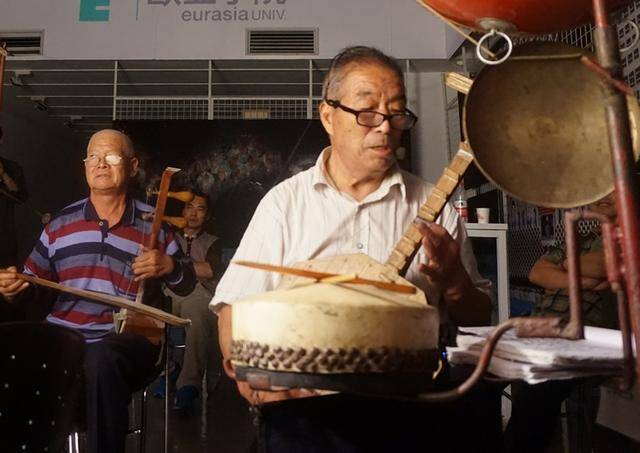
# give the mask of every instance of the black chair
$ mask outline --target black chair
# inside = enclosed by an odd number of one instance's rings
[[[85,341],[82,335],[69,329],[46,323],[16,322],[0,324],[0,431],[2,435],[2,451],[21,452],[45,452],[56,453],[63,450],[69,433],[73,431],[79,408],[83,400],[83,369]]]

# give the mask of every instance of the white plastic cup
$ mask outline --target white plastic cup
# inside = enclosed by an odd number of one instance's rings
[[[477,222],[480,223],[484,224],[489,223],[490,213],[490,208],[483,207],[481,208],[476,208],[476,210]]]

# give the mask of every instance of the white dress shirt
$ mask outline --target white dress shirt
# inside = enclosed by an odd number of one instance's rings
[[[314,166],[278,184],[267,193],[259,204],[232,260],[245,260],[287,266],[299,261],[356,253],[364,253],[384,264],[410,222],[416,218],[419,209],[433,186],[414,175],[401,169],[396,165],[377,190],[360,201],[337,189],[326,172],[326,161],[331,151],[330,147],[323,150]],[[219,283],[210,307],[216,312],[221,303],[232,304],[236,300],[255,294],[275,289],[281,278],[280,274],[230,264]],[[479,276],[473,251],[464,226],[455,210],[448,203],[437,220],[460,245],[461,260],[474,285],[489,294],[491,282]],[[426,263],[428,259],[421,246],[405,277],[425,292],[430,305],[438,306],[440,290],[430,285],[424,275],[418,269],[419,263]]]

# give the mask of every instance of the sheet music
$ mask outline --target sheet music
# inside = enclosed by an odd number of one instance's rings
[[[530,384],[535,384],[551,380],[562,380],[582,377],[618,375],[622,372],[620,367],[581,367],[577,368],[569,367],[564,368],[553,365],[539,365],[503,359],[494,355],[491,360],[488,370],[490,373],[502,378],[512,380],[523,380]],[[450,361],[457,364],[476,364],[480,356],[480,351],[472,351],[461,348],[447,348]]]
[[[496,346],[489,368],[490,373],[508,379],[521,379],[531,383],[537,383],[552,379],[567,379],[588,376],[621,374],[623,357],[621,332],[616,330],[586,327],[584,340],[570,340],[554,338],[518,338],[513,330],[503,335]],[[451,363],[476,364],[487,337],[496,327],[461,328],[457,338],[458,348],[447,348]]]
[[[506,359],[535,364],[574,364],[584,362],[588,364],[615,364],[620,362],[623,357],[621,332],[614,330],[585,326],[585,340],[572,340],[553,338],[518,338],[513,330],[504,334],[496,346],[496,355]],[[465,349],[474,350],[480,350],[483,346],[486,338],[495,327],[484,327],[461,328],[457,338],[458,346]]]

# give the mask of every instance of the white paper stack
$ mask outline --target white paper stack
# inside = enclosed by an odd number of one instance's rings
[[[586,326],[584,340],[570,340],[550,338],[518,338],[513,330],[504,334],[495,348],[488,371],[495,376],[512,380],[523,380],[531,384],[552,380],[576,378],[590,376],[605,376],[621,374],[623,363],[622,338],[620,331]],[[454,364],[476,364],[479,358],[487,337],[495,327],[460,328],[457,338],[458,347],[447,348],[450,362]]]

